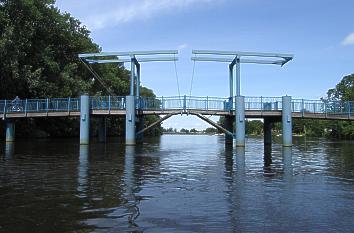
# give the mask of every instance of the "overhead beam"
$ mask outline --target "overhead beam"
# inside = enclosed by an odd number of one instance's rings
[[[240,58],[239,61],[241,63],[247,63],[252,64],[250,63],[257,64],[269,64],[282,65],[286,63],[288,61],[284,60],[269,60],[251,59],[244,59]],[[233,65],[236,64],[236,58],[225,58],[207,57],[192,57],[191,59],[194,61],[202,61],[219,62],[223,62],[232,63],[229,65]]]
[[[80,59],[81,58],[96,57],[100,57],[119,56],[125,56],[144,55],[155,55],[174,54],[178,54],[178,50],[153,50],[151,51],[137,51],[119,52],[109,52],[91,53],[79,54]]]
[[[116,63],[120,63],[131,62],[131,58],[126,58],[122,59],[104,59],[100,60],[90,59],[85,59],[88,63],[93,64],[97,64]],[[159,58],[135,58],[137,62],[141,63],[142,62],[161,62],[174,61],[178,61],[178,58],[176,57],[163,57]]]
[[[213,55],[224,55],[243,56],[248,56],[267,57],[273,57],[288,58],[292,59],[294,55],[290,54],[273,53],[269,53],[251,52],[231,51],[210,50],[192,50],[192,54],[203,54],[208,55],[206,54]]]

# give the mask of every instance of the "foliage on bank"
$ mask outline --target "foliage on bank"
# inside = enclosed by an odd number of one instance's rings
[[[68,13],[62,13],[54,6],[55,0],[0,0],[0,76],[1,80],[0,91],[0,99],[13,99],[16,95],[22,99],[29,98],[76,97],[83,93],[88,93],[92,95],[108,95],[107,91],[98,80],[95,80],[78,58],[79,53],[100,52],[100,47],[91,40],[89,30],[76,19]],[[18,134],[27,135],[37,131],[41,134],[52,136],[73,136],[78,134],[78,119],[49,119],[43,120],[28,119],[17,122],[16,127],[21,129],[17,130]],[[123,67],[109,64],[105,65],[94,65],[94,69],[102,78],[107,87],[116,95],[127,95],[129,90],[129,71]],[[113,126],[112,134],[122,134],[125,127],[121,127],[123,119],[109,118],[107,122],[108,126]],[[155,96],[152,90],[142,87],[141,94],[145,96]],[[157,119],[153,117],[145,119],[146,124]]]

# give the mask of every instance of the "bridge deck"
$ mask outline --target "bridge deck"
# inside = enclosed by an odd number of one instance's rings
[[[137,114],[149,115],[186,114],[194,114],[224,116],[234,116],[235,100],[231,98],[207,97],[195,97],[179,96],[177,97],[142,97],[136,101]],[[80,114],[80,98],[56,98],[54,99],[32,99],[21,100],[17,102],[6,100],[0,100],[0,119],[11,118],[62,117],[78,117]],[[338,120],[354,120],[354,102],[327,101],[315,100],[292,99],[292,114],[293,118],[319,119]],[[245,116],[248,118],[262,118],[267,117],[280,118],[282,114],[282,97],[245,97]],[[90,102],[91,114],[94,116],[107,116],[111,115],[118,116],[123,116],[126,114],[125,105],[125,96],[97,96],[95,97],[90,97]]]
[[[203,115],[226,116],[235,116],[234,111],[194,110],[190,110],[185,112],[177,109],[175,110],[149,110],[137,111],[137,115],[169,115],[167,114],[177,115],[182,114],[186,115],[190,114],[192,115],[199,114]],[[60,117],[80,117],[80,111],[57,111],[55,112],[33,112],[27,113],[19,112],[12,112],[4,114],[0,114],[0,119],[11,118],[25,118]],[[335,120],[354,120],[354,115],[342,114],[336,114],[314,113],[305,113],[293,112],[292,115],[293,118]],[[281,111],[245,110],[245,118],[278,118],[280,119],[282,115]],[[92,110],[91,113],[92,116],[125,116],[126,112],[125,110]]]

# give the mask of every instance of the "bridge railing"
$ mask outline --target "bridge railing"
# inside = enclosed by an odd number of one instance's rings
[[[49,112],[76,111],[80,111],[80,98],[50,98],[46,99],[28,99],[13,101],[15,100],[0,100],[0,113],[20,113],[43,112]]]
[[[275,111],[282,110],[282,98],[280,97],[245,97],[245,110],[267,111]]]
[[[126,98],[123,96],[94,96],[90,97],[90,106],[92,110],[124,110],[126,107]]]
[[[348,115],[349,117],[354,115],[354,102],[352,101],[336,101],[316,100],[296,99],[292,99],[292,111],[294,112],[298,112],[303,114],[310,113],[316,114],[337,115],[341,116],[345,115]]]
[[[220,110],[222,111],[227,110],[231,110],[233,106],[231,106],[228,98],[210,97],[181,96],[175,96],[173,97],[142,97],[138,102],[138,108],[145,110],[185,110],[183,111],[190,110]]]
[[[210,110],[221,111],[225,111],[232,110],[232,102],[230,102],[229,98],[211,97],[207,96],[207,97],[186,96],[186,109],[191,110],[206,110],[206,111]]]

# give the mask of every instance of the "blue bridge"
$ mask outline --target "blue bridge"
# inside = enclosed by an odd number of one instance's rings
[[[292,59],[292,55],[281,54],[199,50],[193,51],[192,61],[229,62],[229,97],[222,98],[218,97],[200,97],[188,95],[181,95],[169,97],[141,97],[140,92],[140,62],[169,61],[177,61],[175,56],[178,51],[160,51],[83,54],[79,56],[96,79],[100,78],[89,65],[93,63],[118,63],[131,62],[130,96],[117,96],[113,94],[109,96],[93,96],[83,95],[78,98],[56,98],[38,99],[6,100],[0,100],[0,118],[6,122],[6,141],[15,141],[15,120],[20,118],[75,117],[80,118],[80,144],[89,144],[90,120],[91,116],[99,118],[98,135],[100,141],[105,141],[106,133],[104,120],[106,116],[125,117],[126,144],[131,145],[136,143],[136,139],[141,138],[144,132],[173,116],[179,114],[195,115],[225,133],[225,143],[232,143],[235,137],[237,146],[245,146],[245,118],[264,118],[264,144],[271,144],[271,131],[274,122],[282,122],[282,130],[283,146],[292,146],[292,118],[340,120],[354,120],[354,102],[349,102],[300,99],[289,96],[275,97],[250,97],[242,96],[240,92],[240,63],[250,63],[283,65]],[[148,115],[158,115],[160,119],[148,126],[144,126],[144,117]],[[209,115],[225,117],[224,125],[219,125],[210,119]],[[233,73],[234,67],[236,67],[236,80],[234,80]],[[206,57],[205,54],[217,56],[215,57]],[[157,54],[164,57],[150,57]],[[232,94],[236,85],[236,95]],[[234,121],[237,129],[233,130]],[[165,54],[174,56],[166,58]],[[260,60],[253,57],[266,58]]]

